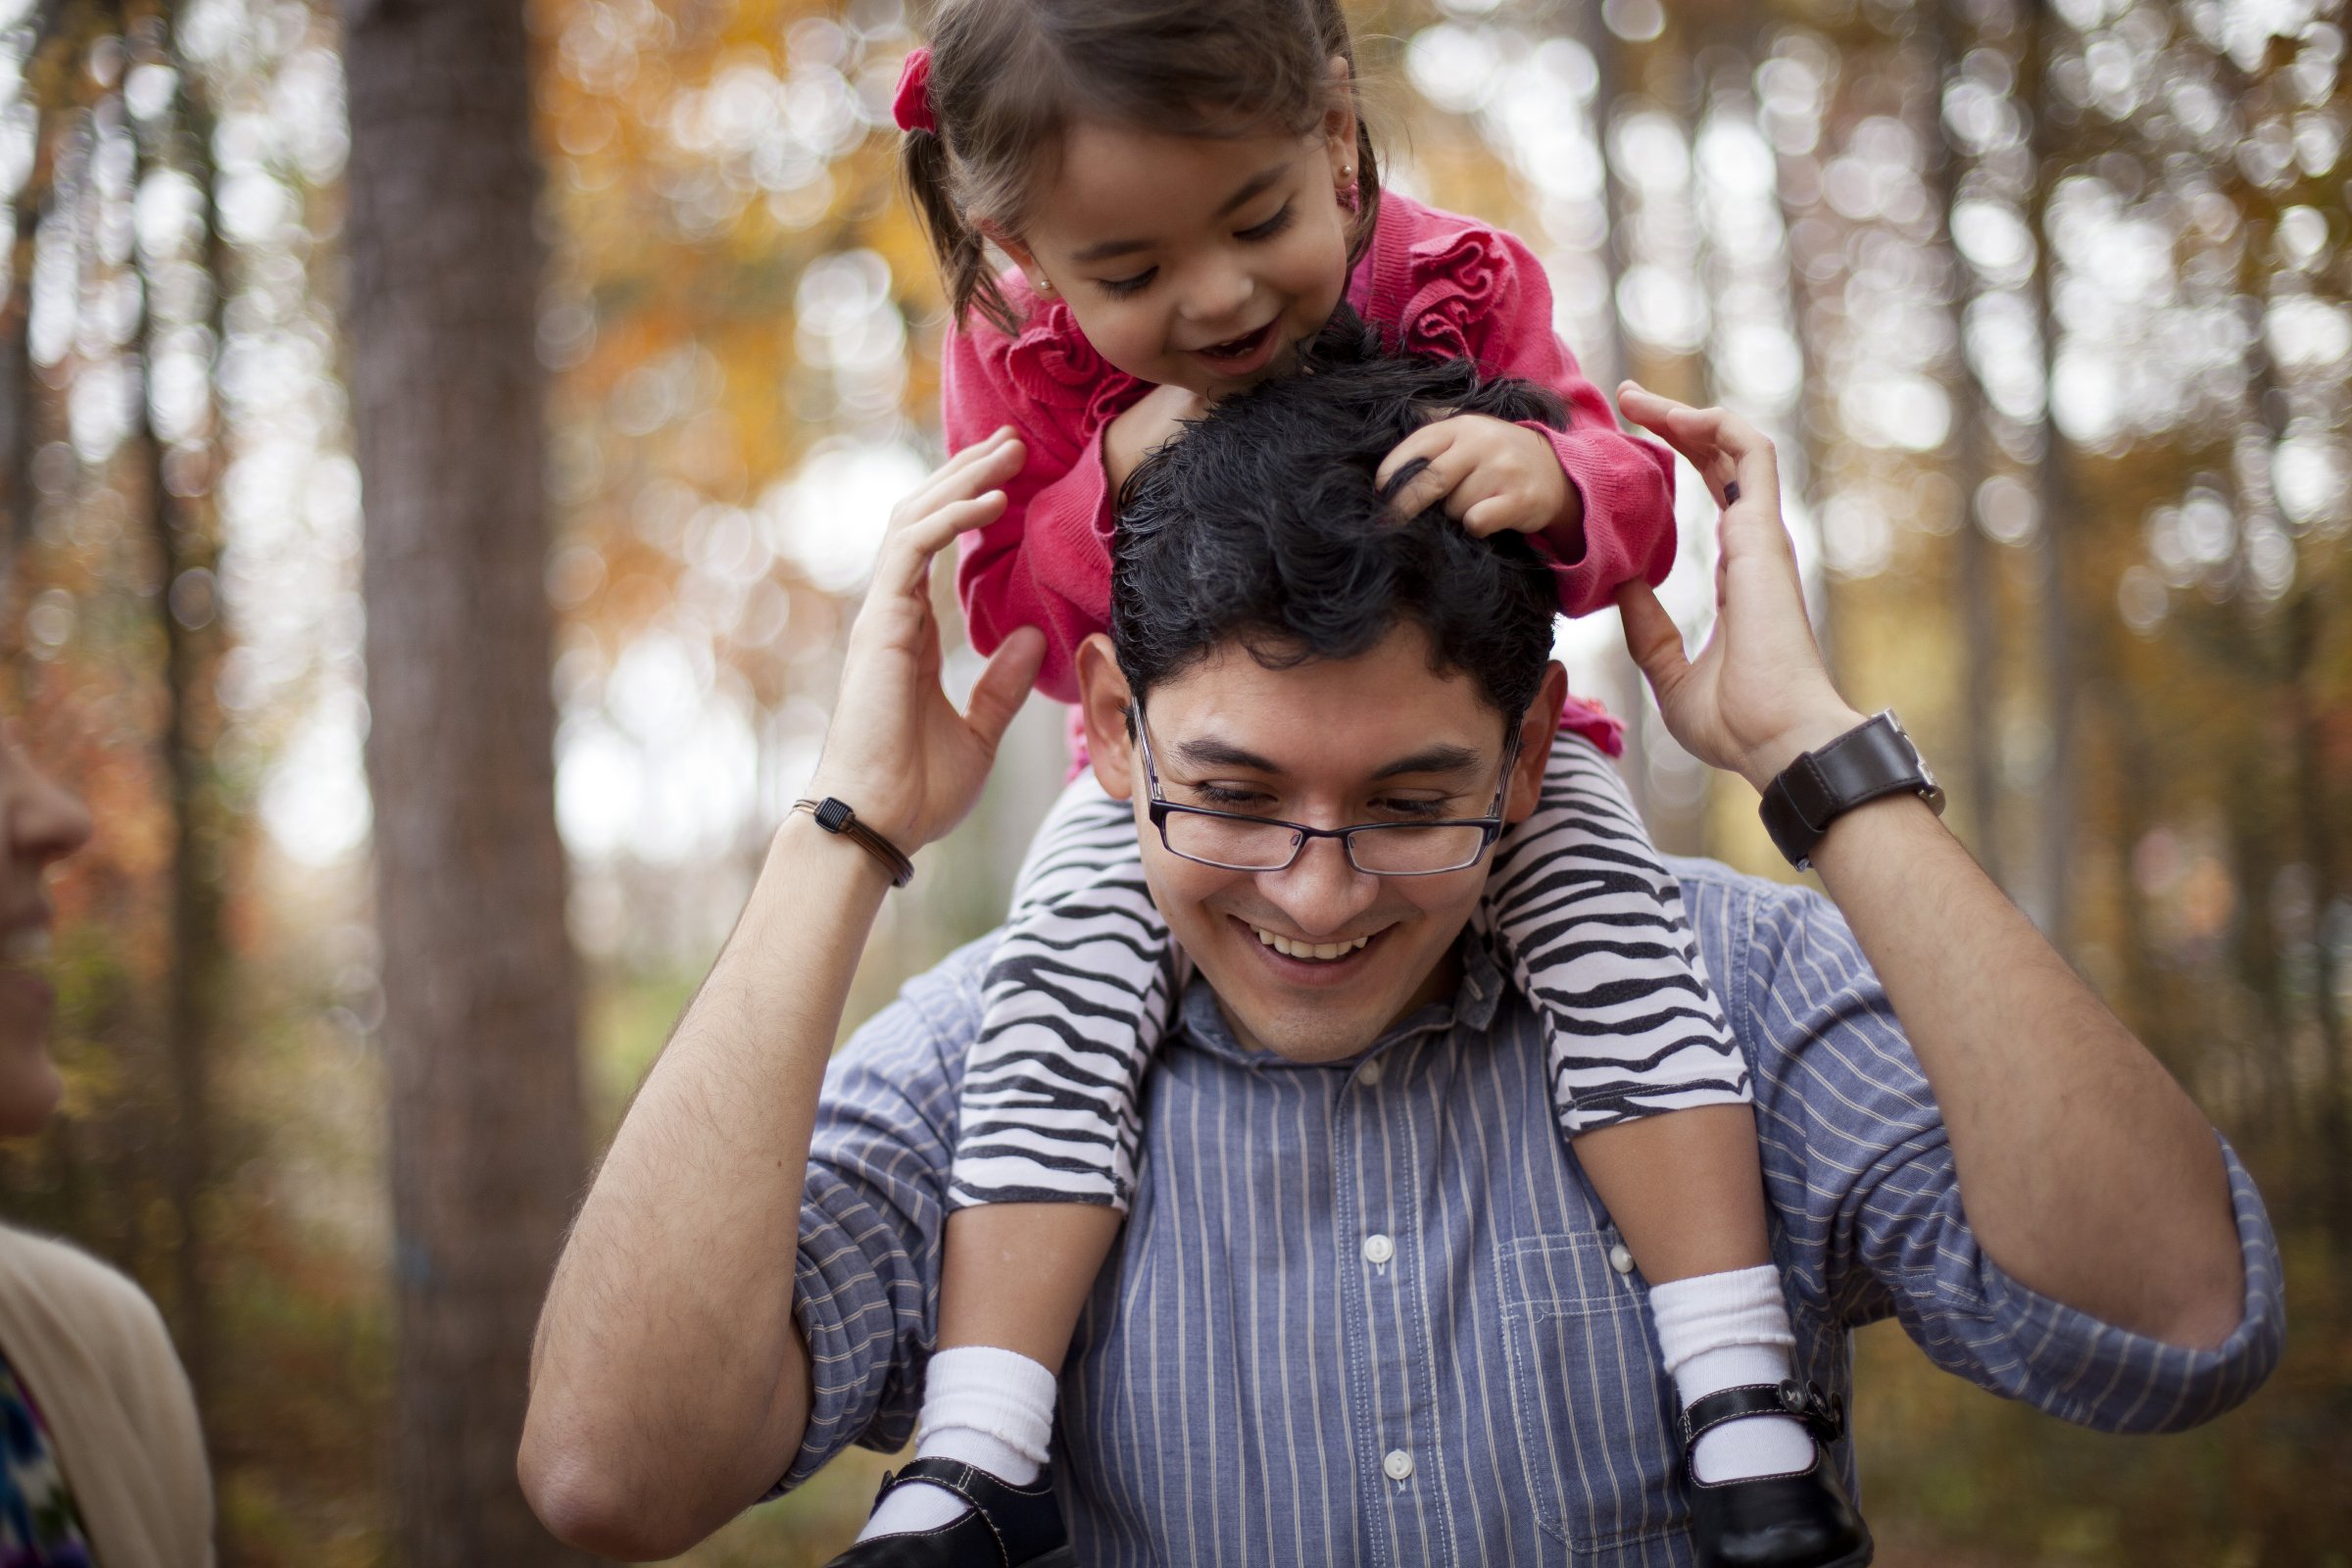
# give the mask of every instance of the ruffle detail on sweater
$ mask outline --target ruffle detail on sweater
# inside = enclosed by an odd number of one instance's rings
[[[1138,382],[1105,363],[1080,331],[1066,303],[1056,300],[1049,303],[1032,294],[1018,303],[1027,305],[1024,329],[1004,348],[1005,375],[1021,394],[1037,405],[1076,414],[1073,423],[1082,430],[1095,430],[1133,399]]]
[[[1409,352],[1478,360],[1483,370],[1494,372],[1481,351],[1498,300],[1514,287],[1517,260],[1495,231],[1478,226],[1463,226],[1418,241],[1407,248],[1403,302],[1395,317],[1397,346]]]

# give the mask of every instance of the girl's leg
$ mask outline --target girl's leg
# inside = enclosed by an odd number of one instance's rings
[[[966,1059],[943,1250],[939,1331],[917,1431],[917,1454],[964,1459],[1016,1486],[1033,1482],[1047,1459],[1058,1372],[1079,1315],[1121,1226],[1131,1195],[1139,1138],[1136,1089],[1170,1017],[1178,973],[1172,944],[1145,886],[1131,808],[1106,797],[1088,773],[1067,788],[1039,834],[1018,881],[1011,919],[984,977],[982,1028]],[[913,1482],[889,1493],[859,1538],[938,1528],[964,1512],[964,1502],[939,1487]]]
[[[1554,1102],[1579,1161],[1647,1280],[1663,1359],[1686,1406],[1721,1389],[1788,1378],[1793,1338],[1766,1232],[1765,1203],[1747,1070],[1705,975],[1675,878],[1658,858],[1613,765],[1587,740],[1564,731],[1556,740],[1537,811],[1502,840],[1483,911],[1498,953],[1545,1021]],[[1700,1481],[1717,1482],[1804,1470],[1813,1460],[1812,1439],[1795,1420],[1773,1417],[1734,1421],[1703,1435],[1692,1459]]]

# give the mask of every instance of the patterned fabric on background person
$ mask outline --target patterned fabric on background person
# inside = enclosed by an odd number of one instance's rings
[[[0,1568],[91,1568],[93,1561],[73,1493],[57,1461],[46,1425],[36,1403],[4,1357],[0,1355]]]

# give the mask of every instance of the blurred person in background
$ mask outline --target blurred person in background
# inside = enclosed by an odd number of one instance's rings
[[[123,1274],[62,1242],[0,1224],[0,1568],[202,1568],[214,1561],[212,1490],[192,1393],[156,1306]],[[52,911],[45,886],[48,872],[88,841],[92,823],[80,800],[35,768],[11,724],[0,736],[0,1137],[24,1140],[40,1134],[60,1105],[64,1086],[49,1052],[55,994],[45,975]]]

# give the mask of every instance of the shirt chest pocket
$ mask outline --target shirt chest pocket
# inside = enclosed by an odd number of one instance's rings
[[[1502,1243],[1496,1256],[1518,1442],[1540,1527],[1599,1566],[1635,1543],[1682,1530],[1687,1512],[1680,1495],[1671,1387],[1658,1363],[1636,1286],[1610,1263],[1614,1233],[1598,1231],[1516,1239]]]

